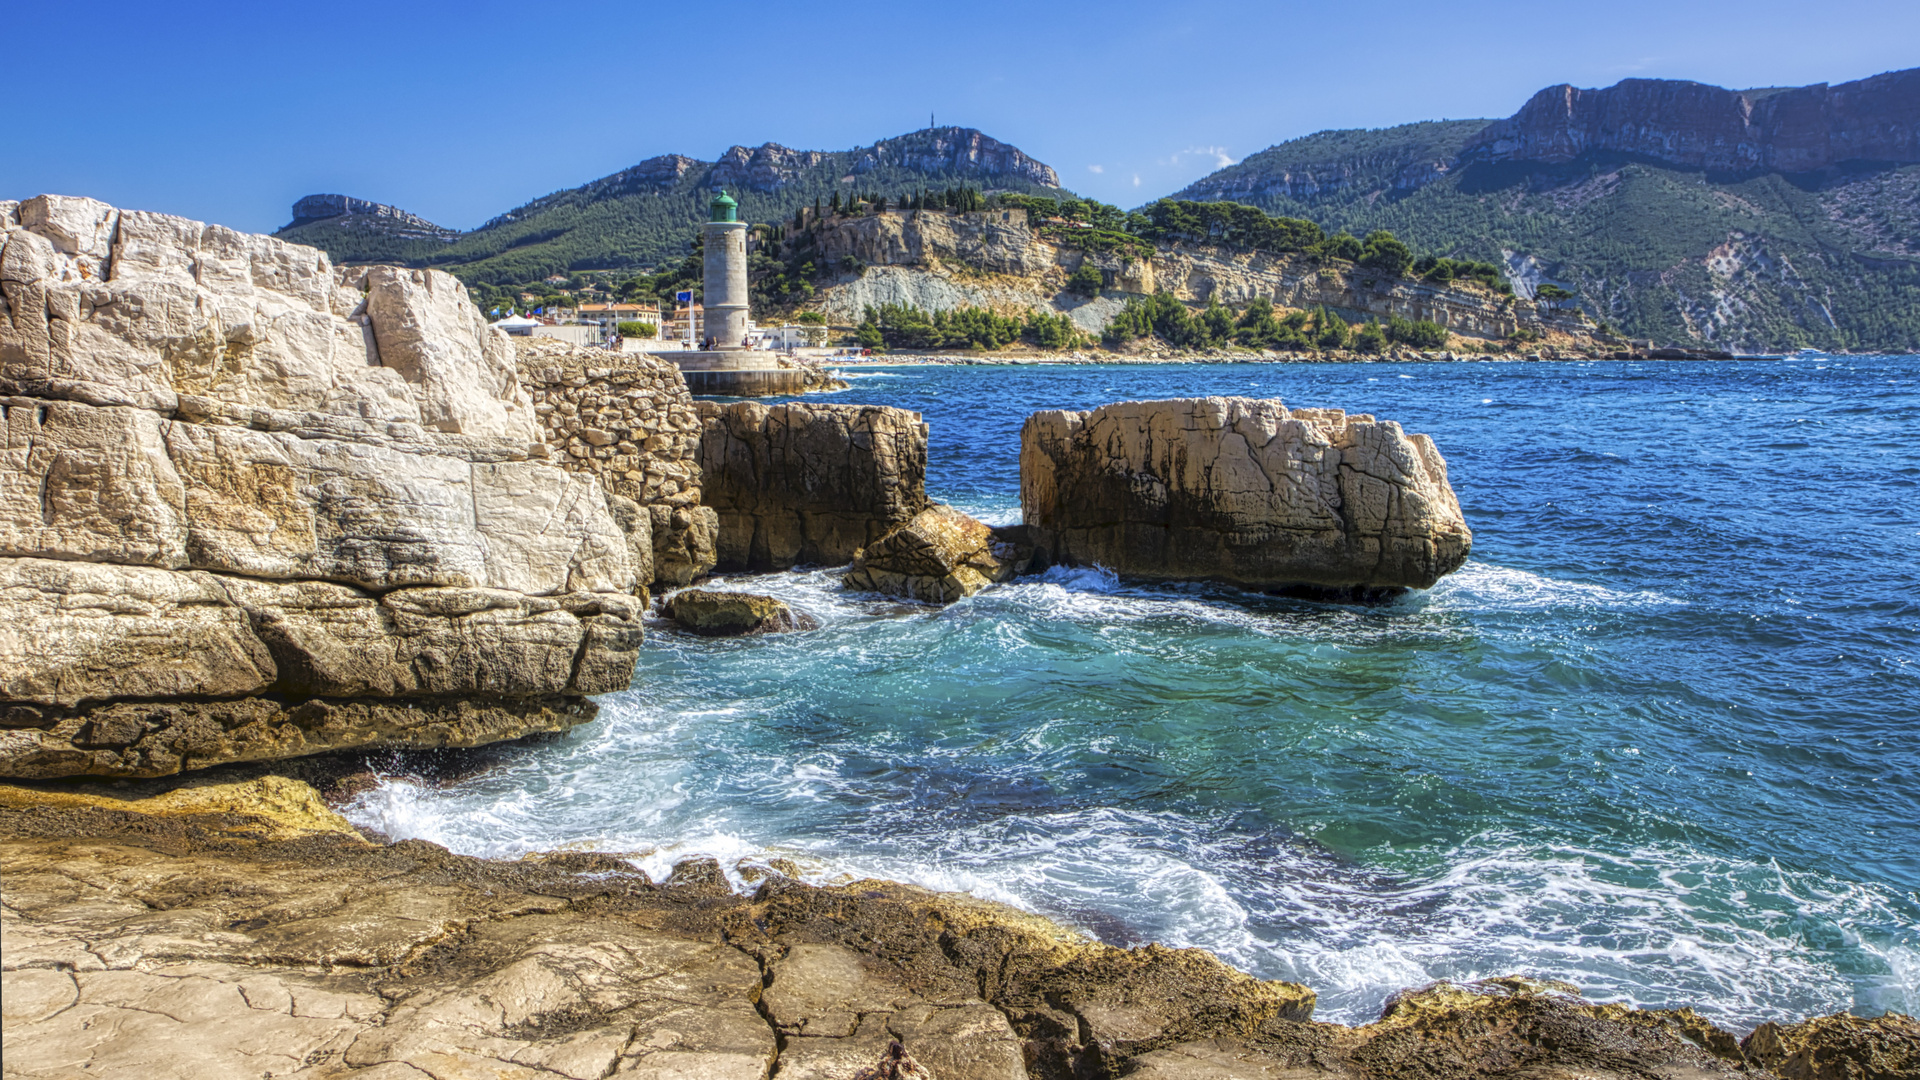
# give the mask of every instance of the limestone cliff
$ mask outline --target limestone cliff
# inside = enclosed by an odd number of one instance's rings
[[[860,274],[825,289],[822,308],[834,322],[857,323],[867,307],[897,302],[932,311],[975,305],[1011,315],[1037,309],[1065,313],[1085,332],[1099,334],[1128,298],[1163,291],[1195,304],[1215,299],[1236,307],[1262,296],[1287,309],[1325,305],[1352,321],[1394,317],[1437,322],[1459,336],[1502,339],[1518,329],[1585,338],[1593,327],[1583,314],[1464,286],[1452,287],[1392,276],[1347,263],[1324,263],[1296,253],[1277,255],[1182,243],[1162,245],[1149,261],[1087,251],[1041,236],[1021,209],[965,213],[896,211],[830,221],[818,234],[818,261],[836,266],[849,257],[867,266]],[[1100,269],[1108,287],[1092,300],[1065,292],[1067,277],[1085,261]]]
[[[308,195],[295,202],[292,209],[293,219],[284,229],[292,229],[326,220],[339,227],[364,229],[383,232],[405,239],[451,240],[458,235],[457,231],[442,227],[419,216],[389,205],[336,194]]]
[[[598,480],[553,466],[505,337],[489,329],[453,277],[384,267],[336,272],[321,251],[179,218],[114,208],[89,199],[44,196],[0,209],[0,407],[6,442],[0,504],[0,775],[163,774],[213,763],[367,745],[466,745],[578,724],[594,711],[574,698],[626,687],[639,643],[634,557]]]
[[[1564,84],[1541,90],[1512,117],[1492,124],[1468,142],[1461,155],[1464,160],[1564,163],[1596,150],[1640,155],[1673,165],[1725,172],[1776,170],[1785,173],[1813,172],[1842,162],[1920,163],[1920,69],[1907,69],[1843,84],[1741,91],[1681,80],[1629,79],[1604,89],[1583,89]]]

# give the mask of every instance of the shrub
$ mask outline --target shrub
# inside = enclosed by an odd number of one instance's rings
[[[1323,348],[1340,348],[1348,342],[1350,326],[1341,317],[1322,306],[1316,310],[1314,318],[1316,330],[1315,343]]]
[[[1071,318],[1064,314],[1055,315],[1037,311],[1029,314],[1023,333],[1024,337],[1040,348],[1055,350],[1070,348],[1080,343],[1081,335]]]
[[[823,313],[816,311],[805,311],[798,314],[794,319],[797,324],[809,326],[823,326],[827,324],[827,320]]]
[[[1408,320],[1398,316],[1391,316],[1387,324],[1385,334],[1389,340],[1420,348],[1431,349],[1443,347],[1447,342],[1449,334],[1445,327],[1433,322],[1424,320]]]
[[[1353,347],[1361,352],[1376,353],[1383,352],[1388,344],[1386,335],[1377,320],[1369,320],[1353,337]]]
[[[1066,284],[1066,291],[1081,296],[1092,298],[1099,295],[1104,284],[1103,275],[1090,261],[1083,260],[1080,265],[1069,278]]]
[[[616,324],[616,331],[622,338],[649,339],[655,338],[658,332],[657,327],[650,323],[634,321],[623,321]]]
[[[1414,260],[1411,250],[1388,231],[1378,229],[1367,236],[1359,261],[1361,265],[1377,269],[1396,277],[1404,276]]]
[[[1319,250],[1322,257],[1352,261],[1358,260],[1364,252],[1364,246],[1360,240],[1344,232],[1327,238],[1320,246]]]

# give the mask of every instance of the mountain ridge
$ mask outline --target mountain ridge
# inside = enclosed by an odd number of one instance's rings
[[[1418,248],[1505,264],[1517,288],[1544,281],[1575,289],[1590,312],[1634,337],[1697,343],[1746,352],[1799,348],[1905,351],[1920,349],[1920,68],[1840,84],[1736,91],[1680,80],[1628,80],[1598,91],[1556,85],[1539,91],[1511,117],[1489,121],[1426,121],[1380,129],[1322,132],[1274,145],[1189,185],[1172,198],[1240,202],[1359,234],[1387,228]]]
[[[938,126],[842,151],[796,150],[771,141],[758,147],[732,146],[713,162],[678,154],[656,155],[618,172],[528,201],[450,239],[415,236],[399,226],[402,219],[424,220],[395,208],[341,196],[310,196],[296,203],[296,220],[274,235],[319,247],[346,262],[392,262],[454,270],[473,280],[501,283],[532,281],[549,274],[586,270],[635,270],[672,263],[688,254],[712,188],[726,187],[737,195],[743,220],[780,220],[832,194],[877,193],[893,198],[914,190],[965,183],[991,190],[1061,192],[1057,172],[1013,146],[971,128]],[[394,212],[383,217],[366,213],[302,220],[298,208],[314,199],[341,199]]]

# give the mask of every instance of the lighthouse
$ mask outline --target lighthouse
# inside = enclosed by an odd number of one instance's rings
[[[746,224],[738,220],[738,203],[722,188],[711,200],[709,221],[704,225],[704,252],[703,271],[705,332],[718,350],[738,350],[746,347],[749,321],[749,308],[746,248]]]
[[[703,347],[655,352],[655,358],[677,365],[691,393],[703,396],[744,397],[796,395],[808,390],[808,370],[767,351],[748,348],[749,292],[746,251],[747,224],[739,220],[739,204],[724,189],[716,192],[709,203],[709,220],[702,224],[704,309]]]

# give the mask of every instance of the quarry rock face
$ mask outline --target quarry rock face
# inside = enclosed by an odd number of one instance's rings
[[[1123,575],[1158,580],[1209,580],[1259,590],[1302,588],[1357,593],[1430,586],[1465,562],[1472,540],[1447,477],[1445,462],[1427,435],[1406,435],[1397,423],[1330,409],[1287,409],[1280,401],[1212,397],[1112,404],[1087,412],[1048,411],[1032,414],[1023,426],[1020,465],[1023,514],[1030,538],[1048,562],[1103,566]]]
[[[875,592],[937,604],[948,604],[974,594],[991,584],[1007,581],[1025,569],[1032,551],[996,537],[993,529],[950,506],[936,503],[857,553],[843,584],[850,589]]]
[[[924,487],[929,429],[915,412],[879,406],[790,403],[768,406],[750,401],[726,405],[701,401],[700,471],[703,502],[718,514],[717,563],[721,569],[765,571],[805,564],[836,566],[929,506]]]
[[[164,215],[118,210],[93,200],[45,196],[0,207],[0,417],[4,417],[5,465],[0,470],[0,775],[154,775],[229,761],[374,745],[468,745],[581,723],[594,709],[572,698],[626,688],[640,639],[633,546],[597,477],[552,465],[506,339],[487,327],[452,276],[384,267],[336,271],[318,250]]]

